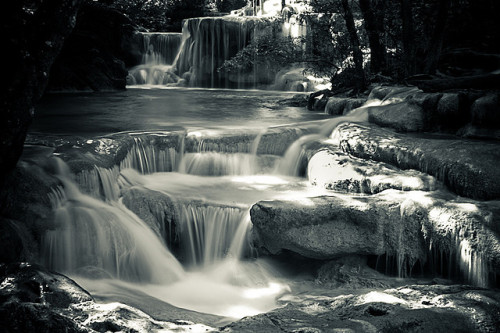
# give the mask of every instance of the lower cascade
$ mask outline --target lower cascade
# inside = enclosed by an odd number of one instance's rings
[[[412,137],[406,141],[402,135],[369,124],[375,100],[369,100],[364,105],[341,116],[324,119],[325,113],[297,124],[297,110],[279,110],[289,117],[275,125],[241,128],[242,119],[232,123],[204,125],[205,120],[179,127],[167,122],[156,130],[123,129],[112,134],[99,134],[89,138],[60,136],[56,139],[37,133],[31,134],[19,169],[46,193],[26,193],[26,202],[46,200],[47,208],[35,206],[42,213],[26,214],[29,218],[43,216],[43,223],[38,221],[37,260],[49,269],[67,275],[91,294],[98,303],[120,302],[168,321],[187,320],[214,326],[231,325],[248,321],[245,317],[266,318],[301,307],[300,314],[314,316],[322,311],[321,299],[333,306],[348,300],[350,309],[362,307],[362,313],[377,317],[384,315],[387,307],[407,306],[418,293],[418,307],[429,307],[425,297],[448,295],[448,288],[432,295],[436,283],[445,288],[452,283],[471,284],[459,288],[490,288],[498,285],[496,261],[500,259],[498,233],[491,227],[500,206],[497,200],[483,201],[453,193],[459,187],[446,168],[463,161],[450,161],[444,153],[436,157],[431,145],[459,146],[453,139]],[[181,91],[205,102],[215,94],[229,94],[236,101],[227,112],[237,117],[249,102],[247,96],[238,100],[238,92],[203,90]],[[165,106],[162,93],[171,98],[169,90],[149,91],[138,90],[130,92]],[[472,141],[468,143],[474,151],[484,149],[494,158],[495,143],[484,144]],[[271,118],[272,108],[262,108],[258,113],[264,119]],[[480,161],[466,161],[482,171]],[[416,292],[409,291],[405,284],[416,284]],[[475,193],[463,188],[461,194]],[[197,114],[202,117],[205,111],[202,107]],[[345,296],[345,287],[353,295]]]

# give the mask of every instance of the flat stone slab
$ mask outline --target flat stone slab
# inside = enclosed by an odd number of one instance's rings
[[[460,139],[455,137],[433,136],[412,136],[399,134],[392,131],[373,126],[367,126],[349,123],[339,124],[332,136],[338,143],[343,151],[357,157],[388,163],[403,169],[413,169],[428,173],[444,183],[448,189],[462,196],[483,200],[500,199],[500,143],[493,141],[480,141]]]

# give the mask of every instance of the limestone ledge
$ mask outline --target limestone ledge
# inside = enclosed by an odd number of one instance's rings
[[[480,202],[457,198],[448,193],[439,191],[433,192],[387,190],[378,194],[369,196],[338,195],[309,198],[285,201],[260,201],[251,208],[251,218],[257,246],[273,254],[277,254],[283,250],[289,250],[309,258],[330,259],[350,255],[376,255],[389,254],[398,258],[400,274],[404,276],[418,261],[423,264],[428,260],[433,250],[442,251],[449,254],[453,265],[462,273],[464,278],[471,283],[482,286],[489,285],[494,274],[500,272],[500,201]]]
[[[493,141],[478,141],[447,137],[438,135],[432,136],[403,135],[375,126],[367,126],[349,123],[339,125],[332,134],[332,138],[338,143],[342,151],[357,157],[391,164],[401,169],[414,169],[430,174],[445,184],[449,190],[463,196],[481,200],[500,199],[500,169],[498,165],[500,158],[500,143]]]

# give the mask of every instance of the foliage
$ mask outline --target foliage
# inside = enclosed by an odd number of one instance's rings
[[[311,3],[313,11],[305,12],[296,17],[298,23],[307,25],[309,31],[307,36],[293,38],[282,34],[281,27],[284,22],[283,19],[274,21],[273,34],[262,34],[255,37],[249,45],[242,50],[234,57],[224,63],[220,70],[229,71],[249,71],[256,65],[266,65],[276,71],[294,65],[305,67],[306,72],[318,77],[330,77],[333,86],[354,85],[353,69],[354,65],[351,54],[351,46],[344,21],[338,1],[325,1],[313,0]],[[364,37],[363,33],[359,30],[359,35]]]
[[[243,7],[247,4],[247,0],[215,0],[215,6],[218,12],[225,13],[227,13],[233,10],[239,9]]]
[[[296,62],[301,60],[303,51],[301,44],[302,40],[298,38],[293,38],[286,36],[278,36],[271,34],[263,34],[254,38],[250,44],[235,55],[232,59],[226,60],[219,70],[230,72],[249,72],[257,65],[264,65],[277,71],[282,67]]]
[[[247,2],[243,0],[146,0],[86,0],[90,2],[98,2],[116,9],[124,13],[135,23],[151,31],[181,31],[182,27],[182,20],[189,18],[205,16],[205,15],[224,10],[231,10],[239,6],[241,2],[244,2],[242,6]]]

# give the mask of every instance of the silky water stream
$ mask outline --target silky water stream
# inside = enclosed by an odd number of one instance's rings
[[[286,199],[306,200],[308,196],[326,195],[327,191],[313,187],[291,167],[301,159],[302,145],[312,140],[327,139],[328,128],[344,120],[363,120],[364,114],[328,121],[328,116],[290,107],[270,107],[282,93],[253,91],[132,89],[125,93],[111,93],[98,96],[70,94],[49,97],[39,108],[39,116],[31,135],[38,138],[66,138],[68,129],[77,128],[81,140],[88,142],[99,141],[109,125],[102,122],[116,114],[116,125],[122,136],[135,138],[127,154],[118,165],[111,168],[98,167],[75,175],[61,157],[49,157],[50,168],[62,184],[50,194],[54,212],[54,229],[45,233],[42,242],[42,262],[52,269],[68,274],[96,297],[105,301],[124,301],[147,311],[152,299],[185,309],[233,319],[269,311],[279,305],[279,297],[291,291],[286,279],[269,258],[258,258],[252,246],[250,207],[259,200]],[[127,198],[129,207],[154,193],[154,197],[146,204],[159,206],[153,214],[156,226],[141,219],[124,204],[123,193],[137,193]],[[302,124],[287,126],[296,137],[310,133],[290,146],[294,139],[287,136],[261,142],[268,131],[267,125],[280,126],[299,121],[310,121]],[[161,141],[176,136],[176,146],[166,147]],[[156,119],[156,130],[144,130]],[[81,122],[78,110],[86,115],[85,122]],[[182,100],[182,104],[172,104],[169,99]],[[132,112],[129,103],[134,103],[136,112]],[[185,107],[184,113],[177,107]]]

